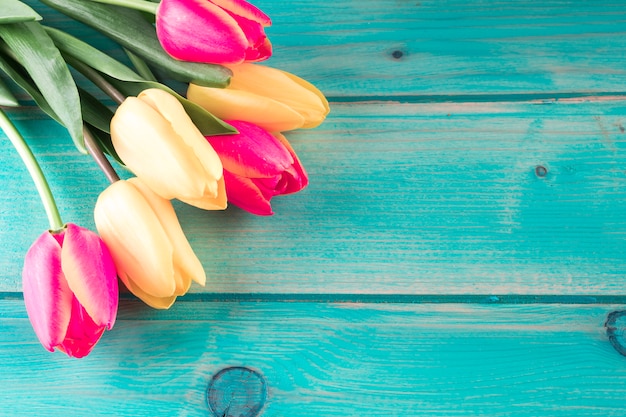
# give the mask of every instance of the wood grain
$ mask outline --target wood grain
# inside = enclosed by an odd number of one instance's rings
[[[622,209],[626,200],[626,112],[626,100],[596,102],[462,103],[418,104],[381,103],[333,104],[331,116],[320,128],[289,135],[312,179],[309,188],[298,194],[274,199],[275,217],[256,217],[233,207],[223,212],[207,212],[177,204],[180,220],[193,246],[205,266],[209,279],[206,288],[192,287],[193,292],[228,293],[511,294],[622,295],[626,267],[626,218]],[[20,125],[42,161],[62,207],[63,219],[92,227],[93,203],[107,182],[87,156],[77,154],[63,130],[47,119],[26,110],[16,112]],[[0,291],[20,291],[21,260],[30,243],[47,227],[31,182],[5,139],[0,144],[4,167],[2,181],[6,185],[0,197],[1,225]],[[537,173],[538,166],[545,168],[545,176]]]
[[[0,361],[2,365],[0,399],[5,414],[19,416],[114,415],[121,416],[153,415],[172,416],[208,416],[206,389],[213,375],[228,366],[247,367],[261,374],[267,385],[267,399],[262,415],[266,417],[285,416],[426,416],[487,415],[497,417],[534,415],[620,417],[624,414],[623,399],[626,392],[626,361],[608,342],[603,325],[608,313],[625,306],[536,305],[530,306],[439,305],[287,303],[178,303],[169,312],[155,312],[135,302],[123,303],[115,328],[104,337],[89,357],[73,361],[59,353],[49,354],[36,342],[20,300],[3,300],[0,304]]]
[[[600,8],[595,0],[500,1],[496,2],[452,0],[441,1],[367,0],[341,0],[329,2],[310,0],[289,1],[258,0],[253,3],[262,8],[274,21],[268,32],[273,43],[274,54],[266,64],[288,70],[311,81],[330,97],[357,100],[363,97],[391,98],[397,96],[407,100],[468,100],[468,95],[488,98],[519,95],[523,99],[575,94],[626,93],[626,71],[622,62],[626,59],[626,17],[624,4],[622,0],[603,1]],[[36,0],[26,0],[41,12],[46,24],[66,30],[85,40],[96,40],[97,45],[120,60],[125,57],[116,46],[82,25],[73,23],[44,7]]]

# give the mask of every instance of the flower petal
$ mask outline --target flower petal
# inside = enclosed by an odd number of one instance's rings
[[[260,190],[250,179],[233,174],[225,170],[224,177],[226,184],[228,198],[229,202],[251,213],[258,215],[273,215],[269,199],[266,198]]]
[[[186,144],[190,153],[195,156],[196,162],[204,169],[200,172],[191,170],[187,167],[188,174],[197,176],[204,182],[205,190],[214,193],[217,187],[216,180],[222,177],[222,166],[220,158],[212,147],[207,142],[202,134],[194,124],[182,105],[174,96],[160,89],[148,89],[140,93],[138,98],[153,108],[164,118],[170,122],[172,128],[176,133],[178,138],[182,140],[181,144]]]
[[[182,229],[172,205],[169,201],[158,196],[153,191],[137,178],[132,178],[127,181],[132,184],[143,196],[146,202],[150,205],[152,212],[156,215],[174,250],[173,257],[175,275],[180,277],[177,283],[177,288],[175,292],[178,296],[184,294],[188,289],[192,279],[202,285],[206,283],[206,275],[203,266],[195,254]],[[225,197],[225,192],[220,193],[226,198]]]
[[[128,97],[119,107],[111,122],[111,139],[118,154],[131,171],[148,183],[150,187],[163,197],[170,199],[177,195],[193,196],[202,195],[205,185],[204,176],[199,174],[204,173],[204,169],[196,157],[178,136],[170,122],[165,119],[152,107],[140,99],[133,97]]]
[[[222,210],[226,209],[227,205],[227,193],[225,185],[224,176],[218,181],[218,190],[216,198],[207,193],[203,197],[195,199],[188,199],[180,198],[179,200],[187,204],[206,210]]]
[[[330,110],[328,102],[324,95],[314,85],[295,75],[278,69],[262,65],[249,63],[243,63],[236,65],[226,65],[233,73],[228,89],[247,91],[266,97],[271,98],[290,107],[304,118],[306,127],[313,127],[318,125],[323,121]]]
[[[231,15],[220,7],[207,0],[191,0],[187,1],[173,0],[161,0],[156,19],[156,29],[158,38],[164,49],[173,57],[180,60],[196,62],[221,63],[236,63],[243,62],[248,43],[245,35]]]
[[[65,338],[61,344],[56,347],[71,357],[81,358],[89,354],[104,332],[105,326],[98,325],[92,320],[90,316],[75,296],[72,302],[72,314]]]
[[[248,43],[245,53],[245,61],[256,62],[268,59],[272,53],[272,46],[264,31],[264,28],[257,22],[231,13],[231,17],[235,20],[245,35]]]
[[[287,186],[282,194],[287,194],[297,192],[301,190],[307,186],[309,181],[308,176],[300,160],[286,137],[280,133],[274,133],[274,135],[284,147],[288,150],[294,161],[293,165],[290,170],[286,170],[285,175],[290,177],[287,183]]]
[[[296,129],[302,127],[305,123],[304,117],[288,106],[275,100],[252,92],[227,88],[216,88],[206,87],[190,84],[187,93],[187,98],[221,119],[231,119],[245,121],[256,125],[270,132],[284,131]]]
[[[278,175],[293,164],[293,159],[286,149],[273,135],[257,126],[246,122],[238,121],[226,121],[238,130],[239,134],[212,136],[206,137],[220,157],[225,170],[238,175],[253,178],[266,178]]]
[[[176,300],[177,296],[175,295],[163,297],[159,297],[149,294],[144,291],[139,287],[130,282],[128,288],[131,292],[149,306],[156,309],[168,309],[173,305]]]
[[[174,279],[173,255],[174,249],[158,218],[145,198],[131,182],[121,180],[110,185],[99,197],[96,203],[94,214],[97,229],[110,251],[116,266],[120,278],[129,289],[138,287],[143,291],[155,297],[168,297],[174,294],[176,286]]]
[[[23,272],[23,296],[27,312],[33,328],[41,343],[47,350],[51,351],[63,341],[71,316],[73,295],[62,272],[61,261],[61,244],[64,231],[59,234],[60,243],[50,232],[46,231],[32,244],[25,257]]]
[[[105,326],[110,330],[113,326],[117,314],[118,300],[118,293],[117,274],[113,260],[108,249],[102,240],[94,232],[71,223],[67,223],[64,241],[61,253],[62,268],[70,288],[94,322],[101,326]]]
[[[254,5],[244,0],[209,0],[213,3],[224,9],[244,18],[252,20],[260,24],[265,27],[271,26],[271,18],[268,16]]]

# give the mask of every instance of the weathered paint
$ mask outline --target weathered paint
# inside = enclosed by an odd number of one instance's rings
[[[337,2],[255,0],[272,17],[274,25],[268,29],[276,53],[267,64],[289,70],[315,83],[331,100],[332,114],[319,129],[288,134],[312,179],[304,192],[275,199],[275,217],[258,218],[231,207],[225,212],[206,212],[176,204],[182,224],[210,276],[207,288],[196,287],[170,311],[153,311],[124,295],[119,321],[88,358],[78,361],[45,351],[38,343],[26,317],[20,293],[21,262],[29,245],[47,225],[29,178],[6,140],[0,140],[0,213],[0,413],[15,416],[119,415],[212,416],[463,416],[625,416],[626,359],[623,355],[626,264],[626,69],[626,6],[623,1],[474,1],[341,0]],[[65,220],[93,228],[93,203],[107,183],[89,157],[77,154],[64,130],[33,108],[9,110],[45,168]],[[116,45],[55,14],[43,12],[47,23],[96,42],[115,57],[125,59]]]

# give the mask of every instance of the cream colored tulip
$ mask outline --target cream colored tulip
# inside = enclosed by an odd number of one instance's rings
[[[205,271],[186,238],[170,201],[159,196],[138,178],[116,181],[101,193],[96,203],[94,214],[97,230],[111,253],[119,277],[129,290],[147,304],[155,308],[164,309],[169,308],[178,296],[185,294],[193,281],[205,286],[206,278]]]
[[[116,151],[126,166],[157,194],[166,199],[178,199],[205,209],[224,209],[226,205],[226,198],[223,185],[223,169],[219,157],[189,117],[178,100],[167,92],[157,89],[146,89],[136,97],[129,97],[120,105],[111,121],[111,138]]]
[[[258,64],[245,63],[237,65],[226,65],[233,73],[230,85],[226,88],[213,88],[190,84],[187,93],[187,98],[201,106],[219,118],[226,120],[238,120],[255,124],[270,132],[276,132],[315,127],[322,123],[330,109],[326,98],[316,87],[301,78],[287,72]]]

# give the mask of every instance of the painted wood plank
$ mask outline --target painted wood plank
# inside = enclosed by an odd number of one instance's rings
[[[626,100],[591,102],[477,103],[455,104],[334,104],[330,119],[317,130],[294,132],[290,137],[312,179],[309,188],[298,194],[274,199],[275,217],[256,217],[231,206],[226,212],[208,212],[177,204],[180,221],[210,276],[206,288],[192,286],[192,292],[225,293],[511,294],[623,295],[626,270],[626,217],[623,209],[626,198]],[[77,155],[65,133],[47,118],[35,118],[31,111],[14,113],[43,163],[61,203],[64,219],[92,227],[92,205],[106,182],[88,156]],[[0,291],[20,291],[21,260],[30,243],[46,228],[45,219],[29,179],[6,139],[0,142],[0,154],[4,163],[2,178],[0,244]]]
[[[509,0],[494,2],[470,2],[459,0],[402,1],[398,0],[342,0],[327,2],[304,0],[281,2],[270,0],[257,0],[253,2],[271,15],[274,25],[267,30],[274,44],[274,55],[267,63],[295,73],[315,83],[329,96],[336,97],[442,95],[502,95],[513,94],[548,95],[576,93],[626,92],[626,72],[623,63],[626,58],[626,4],[621,0],[603,1],[601,7],[595,0]],[[71,23],[57,14],[51,13],[36,0],[27,0],[41,10],[48,25],[67,29],[84,39],[94,39],[93,32]],[[100,40],[98,44],[118,58],[122,55],[111,43]]]
[[[180,302],[169,312],[154,312],[135,302],[124,303],[116,327],[104,337],[89,357],[74,361],[59,353],[49,354],[36,341],[22,307],[22,300],[0,301],[0,385],[0,400],[5,414],[13,416],[84,416],[137,416],[141,415],[210,416],[206,395],[211,378],[226,367],[245,367],[259,373],[265,382],[267,395],[261,416],[467,416],[471,415],[508,416],[575,416],[622,417],[626,412],[626,359],[614,350],[607,338],[604,325],[608,313],[625,306],[569,305],[494,306],[454,304],[204,303]],[[246,380],[221,388],[234,405]],[[226,415],[239,416],[234,408]]]

